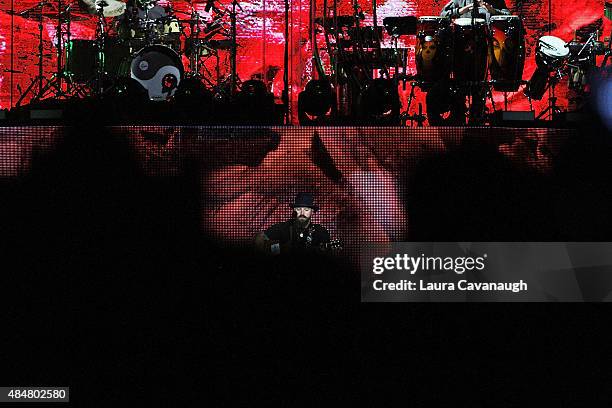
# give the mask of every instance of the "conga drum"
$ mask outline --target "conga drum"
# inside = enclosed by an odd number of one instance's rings
[[[490,17],[490,28],[491,32],[489,54],[489,65],[491,77],[495,82],[493,86],[495,90],[499,91],[514,92],[518,90],[522,77],[525,59],[525,46],[524,31],[522,20],[517,16],[498,15]]]
[[[417,19],[417,38],[415,52],[415,58],[418,77],[422,80],[428,82],[436,82],[448,78],[452,68],[452,32],[450,28],[450,19],[446,17],[432,16],[424,16]]]
[[[470,18],[458,18],[453,21],[454,53],[453,66],[454,78],[458,81],[466,81],[473,82],[486,80],[487,73],[488,47],[487,43],[488,33],[488,27],[485,19],[477,18],[473,20]]]

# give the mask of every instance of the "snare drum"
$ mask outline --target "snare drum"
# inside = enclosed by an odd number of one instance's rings
[[[184,68],[180,57],[175,51],[168,47],[160,45],[152,45],[141,49],[135,56],[131,63],[131,77],[141,84],[147,90],[150,101],[164,101],[173,96],[184,76]]]
[[[488,27],[485,19],[478,18],[472,21],[472,18],[458,18],[453,21],[454,51],[453,70],[455,79],[459,81],[482,81],[486,79],[487,72],[488,48],[487,42],[488,34]]]
[[[446,17],[430,16],[424,16],[417,19],[417,37],[415,53],[415,57],[417,72],[418,76],[423,80],[429,82],[433,82],[448,78],[452,68],[452,35],[450,27],[450,19]]]
[[[517,16],[512,16],[501,15],[497,16],[491,16],[490,20],[491,40],[489,51],[489,64],[491,77],[495,82],[493,86],[495,90],[500,91],[512,92],[517,91],[522,79],[525,57],[525,48],[524,31],[522,20]]]

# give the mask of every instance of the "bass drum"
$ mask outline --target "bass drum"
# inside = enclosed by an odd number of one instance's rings
[[[518,81],[522,80],[525,57],[525,47],[524,30],[522,22],[519,16],[503,16],[499,15],[490,17],[491,41],[489,52],[489,64],[491,76],[495,82],[493,88],[498,91],[514,92],[518,90],[520,84]]]
[[[417,19],[417,37],[415,52],[415,58],[417,73],[420,79],[426,82],[433,83],[448,78],[452,67],[452,34],[450,28],[450,19],[445,17],[431,16],[424,16]]]
[[[488,49],[487,41],[488,35],[488,28],[485,19],[476,18],[472,23],[472,18],[458,18],[453,21],[454,41],[454,59],[453,68],[455,80],[472,82],[485,80],[487,75]]]
[[[153,45],[144,48],[137,52],[132,61],[130,66],[131,78],[134,79],[146,89],[150,100],[155,101],[163,101],[167,100],[173,96],[184,76],[184,68],[181,60],[178,54],[170,48],[160,45]]]

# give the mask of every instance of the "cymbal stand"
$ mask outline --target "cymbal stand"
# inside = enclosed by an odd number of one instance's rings
[[[99,97],[104,94],[104,82],[103,84],[105,73],[105,56],[104,54],[105,50],[106,24],[104,14],[103,12],[105,3],[103,2],[98,2],[97,15],[98,18],[96,24],[96,38],[95,43],[97,52],[96,55],[96,75],[95,95]]]
[[[496,108],[494,99],[492,91],[492,85],[488,84],[487,83],[486,89],[486,93],[490,100],[493,113],[495,113],[496,112]]]
[[[230,13],[229,11],[230,19],[230,37],[231,42],[230,59],[230,97],[233,98],[236,92],[238,79],[237,76],[237,33],[236,18],[237,14],[236,9],[236,5],[242,12],[243,10],[237,0],[232,0],[232,7]]]
[[[73,4],[70,4],[64,8],[63,2],[62,0],[58,0],[58,8],[56,32],[57,41],[56,52],[57,62],[56,71],[41,92],[43,98],[50,90],[53,92],[51,96],[57,99],[67,97],[71,92],[71,81],[65,70],[64,64],[65,60],[64,55],[64,44],[70,42],[70,10]],[[63,85],[63,80],[66,81],[67,88],[64,92]],[[64,40],[64,36],[66,36],[66,40]]]
[[[30,93],[34,93],[30,101],[40,101],[42,94],[44,77],[43,72],[44,47],[43,44],[43,10],[45,6],[50,4],[43,0],[32,7],[23,11],[18,14],[23,15],[40,7],[40,12],[38,22],[38,32],[39,36],[38,51],[38,75],[34,77],[29,85],[21,95],[15,106],[17,107],[21,106],[21,104]],[[36,92],[33,91],[37,88]]]
[[[191,50],[191,54],[189,59],[190,67],[192,77],[199,78],[200,76],[200,64],[199,66],[200,58],[200,51],[201,45],[199,41],[195,41],[198,39],[200,31],[200,16],[196,9],[192,7],[192,11],[190,17],[190,36],[192,41],[191,46],[196,48]]]
[[[600,69],[602,69],[606,66],[609,59],[612,54],[612,31],[610,35],[608,38],[608,42],[604,52],[604,57],[600,66]]]

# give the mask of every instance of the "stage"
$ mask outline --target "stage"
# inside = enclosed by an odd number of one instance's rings
[[[28,0],[0,4],[6,46],[0,50],[0,64],[10,69],[0,73],[1,176],[10,186],[40,175],[57,174],[45,184],[96,189],[125,170],[137,186],[160,183],[167,197],[183,197],[174,209],[176,214],[195,213],[188,225],[219,242],[248,246],[254,235],[289,216],[289,204],[298,191],[313,192],[322,207],[315,218],[352,251],[364,242],[388,242],[404,240],[546,240],[597,236],[605,223],[598,223],[599,203],[593,185],[605,187],[607,130],[612,122],[609,106],[611,41],[609,37],[611,6],[598,0],[587,1],[578,14],[557,1],[495,1],[487,7],[455,7],[428,1],[335,1],[191,2],[155,0],[141,2],[109,0],[101,7],[88,0],[73,4],[35,4]],[[52,172],[54,166],[62,171],[94,173],[93,183]],[[587,227],[580,229],[571,214],[571,208],[582,208]],[[174,190],[173,183],[183,186],[189,193]]]
[[[519,361],[529,361],[520,349],[540,327],[545,336],[539,355],[560,356],[577,345],[557,342],[579,332],[581,345],[590,344],[584,333],[598,333],[604,319],[589,309],[556,317],[564,331],[551,332],[551,311],[509,313],[477,304],[472,313],[429,305],[394,305],[394,310],[360,304],[369,279],[444,284],[445,274],[469,283],[511,283],[527,274],[533,297],[514,297],[512,301],[610,301],[609,245],[612,228],[612,2],[588,0],[572,4],[559,0],[159,0],[0,0],[0,241],[9,325],[4,325],[13,359],[4,364],[16,387],[38,384],[70,387],[74,399],[111,406],[155,398],[155,405],[190,405],[211,389],[232,405],[251,404],[252,393],[243,387],[270,377],[274,390],[297,389],[294,399],[314,401],[340,377],[371,385],[371,373],[379,372],[383,360],[412,368],[415,361],[440,370],[426,352],[445,350],[464,357],[458,364],[477,362],[463,351],[462,337],[490,345]],[[401,247],[405,259],[449,258],[461,268],[480,257],[481,269],[391,268],[394,247]],[[458,293],[466,303],[505,300],[487,293]],[[515,389],[498,380],[492,389],[508,401],[514,398]],[[416,300],[441,301],[442,295],[429,290]],[[399,347],[370,340],[400,339]],[[480,352],[499,369],[505,362]],[[317,378],[314,388],[295,373]],[[406,361],[396,358],[406,350],[416,351]],[[390,351],[388,356],[369,355],[371,349]],[[586,253],[569,250],[585,242]],[[501,335],[486,339],[497,324]],[[407,300],[402,294],[379,300]],[[346,376],[335,368],[350,368]]]

